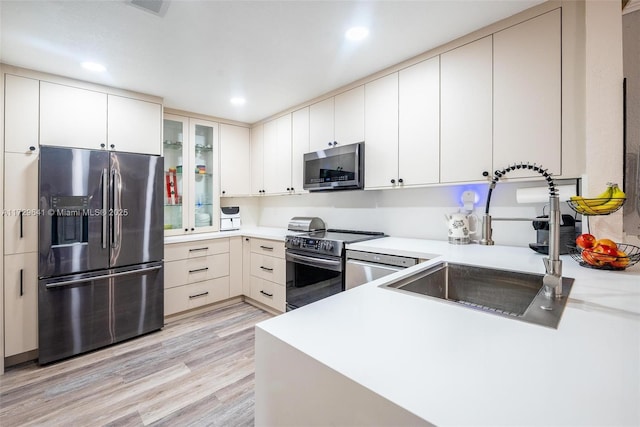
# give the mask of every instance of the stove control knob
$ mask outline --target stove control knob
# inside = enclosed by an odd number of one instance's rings
[[[326,241],[324,242],[322,242],[322,249],[327,252],[330,252],[333,248],[334,246],[332,242]]]
[[[288,241],[291,246],[300,246],[300,238],[298,237],[291,237],[287,239],[289,240]]]

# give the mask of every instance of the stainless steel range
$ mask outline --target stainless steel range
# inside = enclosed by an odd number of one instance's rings
[[[353,243],[383,237],[384,233],[378,232],[331,229],[326,229],[323,221],[316,217],[294,217],[289,224],[289,230],[300,233],[286,236],[285,240],[286,254],[286,307],[289,311],[311,303],[345,290],[345,244]]]

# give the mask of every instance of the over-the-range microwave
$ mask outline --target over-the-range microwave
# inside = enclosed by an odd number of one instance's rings
[[[351,144],[342,146],[337,146],[314,152],[304,154],[303,173],[304,178],[303,189],[311,191],[345,190],[352,189],[364,189],[364,142]]]

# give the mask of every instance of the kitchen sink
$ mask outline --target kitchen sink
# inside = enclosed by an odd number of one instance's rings
[[[435,265],[423,271],[385,285],[381,287],[414,295],[435,298],[489,313],[557,329],[561,317],[574,279],[570,278],[563,278],[563,290],[561,298],[551,299],[545,297],[543,289],[543,275],[454,263],[444,262]]]

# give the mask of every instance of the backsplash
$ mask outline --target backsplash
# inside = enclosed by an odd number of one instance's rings
[[[460,197],[463,191],[472,190],[479,194],[474,213],[481,217],[485,208],[488,183],[419,188],[411,188],[390,190],[350,191],[280,196],[266,196],[247,198],[222,198],[222,206],[241,206],[243,226],[286,227],[290,218],[296,216],[317,216],[323,219],[330,228],[352,229],[384,232],[390,236],[439,240],[447,240],[447,226],[445,215],[458,211],[461,206]],[[492,195],[491,214],[495,217],[523,217],[532,218],[542,214],[544,204],[516,204],[516,189],[527,187],[540,187],[542,183],[538,181],[522,183],[500,182]],[[530,221],[495,221],[493,237],[497,245],[524,246],[536,241],[536,233]],[[561,203],[562,213],[574,214],[566,203]]]

